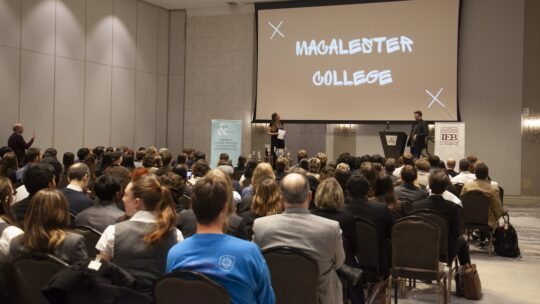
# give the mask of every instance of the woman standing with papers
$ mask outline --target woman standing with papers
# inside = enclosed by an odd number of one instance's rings
[[[280,120],[280,117],[278,113],[273,113],[271,117],[272,120],[269,126],[267,134],[271,136],[271,146],[270,150],[272,157],[272,165],[274,166],[275,162],[277,158],[275,149],[285,149],[285,143],[284,139],[285,135],[285,131],[283,125]]]

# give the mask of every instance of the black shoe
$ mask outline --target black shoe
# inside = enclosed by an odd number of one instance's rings
[[[337,271],[339,275],[346,279],[348,283],[352,286],[356,286],[360,280],[362,276],[363,271],[361,269],[352,267],[345,264],[343,264]]]

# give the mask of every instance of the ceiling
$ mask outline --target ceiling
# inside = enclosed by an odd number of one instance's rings
[[[284,1],[282,0],[144,0],[144,1],[170,10],[175,9],[182,9],[203,8],[220,7],[225,6],[228,4],[235,5],[250,4],[264,2],[269,2]]]

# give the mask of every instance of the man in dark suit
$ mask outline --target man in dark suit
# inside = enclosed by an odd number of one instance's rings
[[[422,150],[426,148],[426,139],[428,135],[428,126],[426,122],[422,118],[422,112],[418,110],[414,112],[415,120],[411,127],[411,130],[409,138],[406,145],[411,147],[410,150],[413,155],[418,159],[420,157]]]
[[[429,185],[432,194],[427,198],[413,203],[413,210],[421,210],[426,209],[434,212],[448,223],[448,244],[449,256],[452,260],[457,253],[459,261],[461,265],[470,264],[470,258],[468,246],[461,233],[462,230],[461,223],[462,212],[459,206],[451,202],[446,200],[442,197],[442,193],[446,190],[450,183],[449,177],[444,171],[439,169],[431,173],[429,179]]]
[[[409,165],[405,165],[402,169],[400,174],[403,184],[395,188],[395,195],[397,199],[400,203],[405,204],[405,211],[407,211],[411,204],[411,203],[428,197],[428,192],[414,185],[418,175],[415,167]]]
[[[54,169],[49,163],[39,163],[38,164],[30,165],[24,174],[23,178],[25,187],[29,194],[26,198],[14,204],[11,209],[16,217],[17,222],[23,227],[23,224],[27,208],[33,196],[40,190],[48,188],[54,189],[56,187]]]
[[[89,169],[87,165],[83,163],[76,163],[68,168],[68,175],[69,185],[65,188],[61,190],[66,197],[69,203],[70,212],[76,215],[85,209],[90,207],[93,205],[93,201],[90,199],[86,193],[87,188],[90,177],[90,173]]]
[[[88,226],[102,232],[110,225],[114,225],[120,217],[124,215],[124,212],[117,207],[115,200],[122,196],[122,183],[120,179],[111,174],[106,174],[99,177],[94,184],[94,191],[98,199],[98,201],[91,207],[84,210],[77,215],[74,222],[75,226]]]
[[[17,122],[12,128],[13,132],[11,136],[9,137],[8,141],[8,145],[13,151],[17,157],[19,166],[21,166],[25,153],[26,149],[30,148],[34,141],[36,137],[34,133],[30,141],[27,143],[24,139],[22,135],[24,131],[23,125]]]
[[[389,272],[391,253],[389,240],[391,237],[391,228],[393,224],[393,218],[389,210],[385,204],[368,201],[367,197],[369,189],[369,183],[366,178],[358,174],[356,174],[351,177],[347,183],[347,188],[349,197],[348,204],[345,205],[344,209],[355,216],[362,218],[371,222],[374,224],[378,232],[379,238],[379,246],[381,259],[380,264],[382,274],[386,277]]]

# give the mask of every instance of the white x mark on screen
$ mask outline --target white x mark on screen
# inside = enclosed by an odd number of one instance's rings
[[[440,88],[440,89],[435,96],[428,90],[426,88],[425,92],[430,96],[433,98],[428,107],[429,108],[436,102],[442,106],[442,107],[446,107],[445,106],[438,98],[441,93],[443,90],[443,88]]]
[[[283,38],[285,38],[284,34],[279,30],[280,27],[283,23],[283,21],[280,21],[278,25],[276,26],[272,24],[272,23],[268,21],[268,23],[274,30],[270,38],[271,41],[277,33],[278,34]]]

